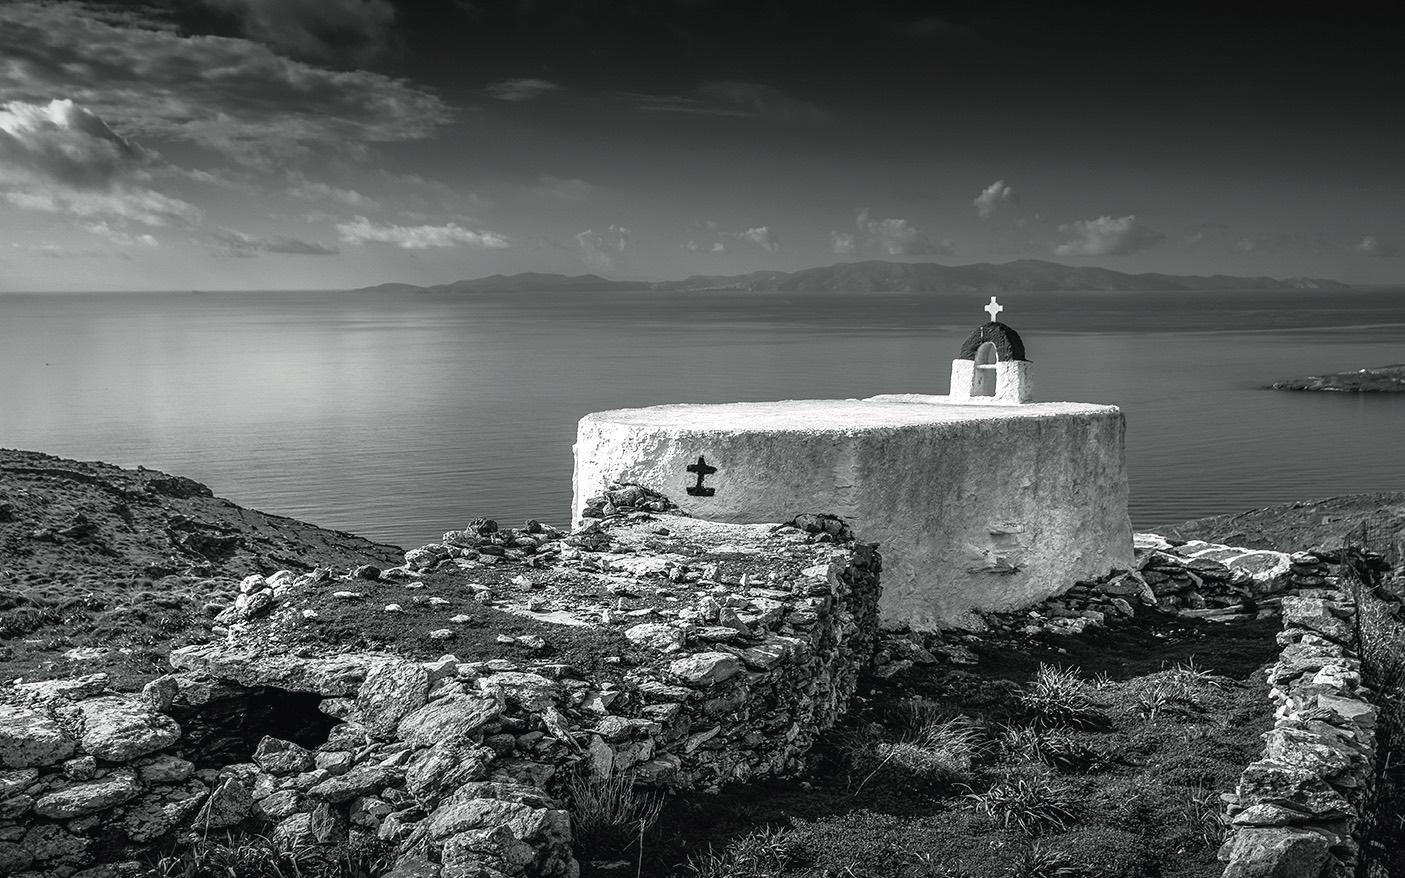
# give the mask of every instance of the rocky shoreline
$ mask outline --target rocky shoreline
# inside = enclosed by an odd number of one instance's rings
[[[1405,393],[1405,363],[1330,374],[1323,376],[1312,376],[1275,382],[1269,385],[1267,389],[1299,391],[1362,393]]]

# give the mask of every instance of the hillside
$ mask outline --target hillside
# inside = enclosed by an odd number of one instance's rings
[[[1091,266],[1070,266],[1039,260],[1020,260],[998,264],[945,265],[931,262],[896,262],[873,260],[811,268],[795,272],[761,271],[737,275],[696,275],[682,280],[653,282],[608,280],[592,274],[576,276],[536,273],[498,275],[426,287],[388,283],[365,289],[438,293],[633,290],[684,291],[731,290],[760,291],[944,292],[992,294],[1017,291],[1061,290],[1065,291],[1284,290],[1296,289],[1343,290],[1350,286],[1328,279],[1213,276],[1181,276],[1150,273],[1132,274]]]
[[[164,669],[166,652],[186,638],[207,634],[215,612],[232,600],[242,577],[285,569],[301,572],[320,566],[394,565],[402,561],[401,549],[291,519],[247,509],[213,495],[211,489],[190,479],[147,469],[128,470],[100,462],[79,462],[31,452],[0,449],[0,671],[6,679],[34,679],[105,670],[120,684],[130,685]]]

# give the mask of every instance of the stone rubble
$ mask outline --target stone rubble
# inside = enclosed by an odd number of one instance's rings
[[[1134,617],[1139,610],[1154,609],[1189,617],[1228,622],[1267,617],[1276,613],[1285,593],[1324,587],[1329,569],[1327,561],[1311,553],[1245,549],[1200,541],[1171,541],[1154,534],[1134,534],[1136,570],[1116,571],[1096,581],[1079,581],[1064,592],[1033,607],[1014,612],[983,614],[982,619],[990,628],[1028,634],[1043,632],[1074,634]]]
[[[571,777],[627,773],[637,784],[678,789],[715,789],[727,782],[800,773],[815,739],[841,716],[873,651],[880,586],[878,553],[831,516],[803,516],[785,525],[721,525],[687,518],[615,511],[571,535],[535,523],[507,530],[486,519],[445,535],[444,543],[408,551],[400,568],[247,577],[239,596],[267,595],[230,608],[223,641],[177,649],[170,658],[175,673],[152,682],[141,695],[112,695],[100,677],[14,687],[0,698],[0,873],[36,878],[103,878],[125,867],[152,845],[191,830],[259,831],[281,843],[320,845],[376,839],[394,846],[402,873],[442,878],[576,875],[567,794]],[[373,590],[378,582],[413,582],[442,565],[481,564],[522,568],[518,591],[477,597],[495,607],[617,631],[634,652],[585,671],[546,655],[532,659],[445,655],[431,662],[386,652],[348,652],[278,641],[280,633],[319,622],[298,609],[304,599],[346,600],[338,592]],[[324,742],[307,746],[265,734],[244,761],[197,769],[182,747],[197,745],[172,718],[218,715],[218,705],[268,692],[304,693],[333,724]],[[600,611],[598,592],[650,597],[648,613]],[[531,650],[533,634],[506,638]],[[580,576],[601,588],[581,591]]]

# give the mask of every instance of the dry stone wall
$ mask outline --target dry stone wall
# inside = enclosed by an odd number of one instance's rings
[[[817,736],[840,717],[874,648],[879,590],[879,555],[830,516],[803,516],[783,526],[730,525],[616,510],[571,536],[538,526],[513,531],[484,521],[408,553],[402,567],[250,578],[240,585],[241,600],[225,616],[225,640],[175,650],[170,659],[176,672],[151,683],[140,697],[111,695],[100,678],[14,688],[0,709],[0,873],[106,878],[134,871],[133,857],[150,844],[190,830],[258,830],[285,844],[324,845],[378,841],[394,848],[402,876],[574,876],[568,780],[626,773],[639,785],[710,790],[730,781],[799,773]],[[246,738],[242,757],[210,763],[240,741],[212,741],[221,723],[274,696],[303,699],[325,724],[317,741],[295,715],[278,718],[261,737],[244,727],[229,735]],[[339,624],[348,606],[395,625],[403,640],[374,649],[345,650],[325,643],[317,626]],[[464,630],[482,619],[520,619],[534,634],[504,625],[487,641]],[[376,591],[415,597],[381,607]],[[460,650],[424,659],[425,644]],[[490,618],[453,612],[473,607]]]
[[[125,862],[128,870],[135,866],[129,859],[154,841],[198,818],[216,778],[179,755],[180,726],[144,697],[111,693],[105,673],[76,679],[14,685],[0,692],[0,874],[31,878],[105,878],[123,873],[115,864]]]
[[[1335,878],[1354,874],[1359,852],[1356,836],[1363,802],[1368,799],[1376,756],[1375,728],[1377,713],[1370,691],[1361,684],[1361,663],[1352,648],[1354,607],[1343,592],[1330,588],[1305,591],[1282,598],[1283,629],[1277,637],[1284,650],[1268,674],[1276,720],[1274,728],[1266,734],[1263,756],[1244,770],[1235,792],[1223,796],[1235,831],[1220,851],[1225,877],[1290,876],[1297,878]]]

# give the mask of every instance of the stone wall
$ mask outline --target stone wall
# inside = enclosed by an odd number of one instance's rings
[[[534,526],[535,538],[485,522],[408,553],[403,568],[246,579],[222,642],[186,647],[171,654],[175,673],[152,682],[142,697],[100,695],[101,682],[63,684],[41,704],[17,689],[0,715],[0,815],[0,870],[63,876],[96,862],[126,863],[141,846],[188,827],[269,832],[278,842],[321,845],[376,839],[394,846],[402,875],[466,878],[479,875],[572,876],[578,871],[571,848],[569,780],[625,773],[640,785],[711,790],[726,782],[799,773],[817,736],[840,717],[872,652],[877,622],[879,558],[873,546],[854,542],[842,521],[805,515],[783,526],[731,526],[668,516],[616,513],[570,536]],[[377,610],[376,589],[402,595],[408,587],[426,614],[423,639],[464,651],[427,660],[418,656],[419,631],[402,629],[405,650],[345,650],[319,642],[316,629],[353,603],[398,621],[411,614],[394,603]],[[297,725],[290,715],[271,719],[265,736],[246,726],[225,733],[247,741],[244,758],[199,769],[191,762],[239,745],[218,740],[220,717],[233,717],[272,693],[302,693],[335,725],[301,744],[271,733]],[[453,631],[452,607],[467,602],[536,623],[543,635],[496,633],[490,649]],[[578,651],[583,629],[605,653],[592,656]]]
[[[1282,598],[1283,628],[1277,639],[1284,647],[1279,660],[1267,673],[1277,722],[1266,736],[1263,757],[1246,768],[1234,793],[1223,796],[1235,831],[1219,852],[1227,878],[1270,876],[1341,878],[1354,874],[1359,852],[1356,836],[1364,801],[1368,800],[1376,756],[1375,727],[1377,712],[1371,701],[1372,693],[1361,685],[1361,664],[1352,647],[1354,607],[1343,592],[1331,588],[1306,591]]]

